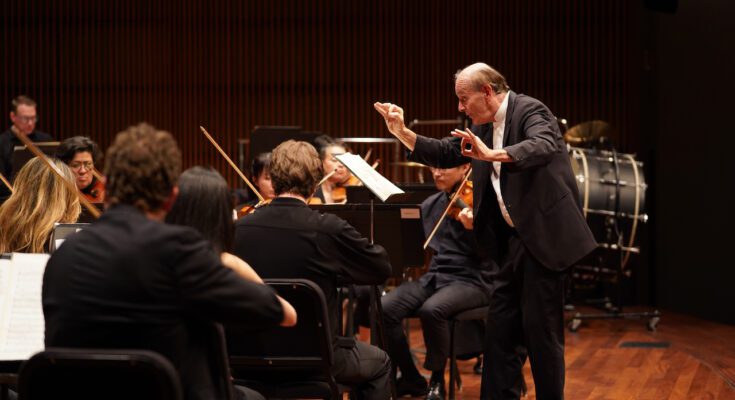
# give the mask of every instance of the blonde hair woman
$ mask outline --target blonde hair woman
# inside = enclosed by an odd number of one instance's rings
[[[76,222],[81,211],[80,203],[76,192],[75,177],[72,171],[61,160],[51,159],[52,162],[68,182],[65,182],[47,166],[43,160],[35,157],[24,165],[15,177],[13,194],[0,207],[0,253],[15,252],[40,253],[48,251],[49,238],[55,223],[71,223]]]

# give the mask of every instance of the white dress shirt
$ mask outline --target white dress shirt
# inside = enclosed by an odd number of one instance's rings
[[[509,96],[507,92],[505,97],[495,115],[495,121],[493,124],[493,149],[498,150],[503,149],[503,142],[507,108],[508,106]],[[499,204],[502,215],[506,222],[512,227],[515,227],[504,203],[500,187],[501,162],[493,162],[493,171],[491,175],[491,181],[497,196],[497,200]]]

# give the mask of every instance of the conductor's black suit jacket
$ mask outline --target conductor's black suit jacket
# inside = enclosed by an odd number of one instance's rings
[[[519,236],[532,255],[547,268],[562,271],[596,248],[596,243],[581,211],[578,192],[565,144],[553,115],[545,105],[536,99],[510,91],[504,131],[503,147],[515,162],[501,164],[500,187],[504,202]],[[457,166],[472,161],[472,179],[474,186],[474,230],[480,244],[489,243],[487,249],[496,260],[495,235],[505,229],[505,225],[491,180],[493,163],[466,158],[461,154],[460,139],[455,137],[439,140],[418,136],[414,150],[409,159],[426,164],[446,168]],[[489,147],[493,148],[492,123],[472,127],[473,132]]]
[[[267,286],[246,281],[221,264],[218,257],[195,229],[151,221],[133,206],[119,205],[107,211],[97,222],[68,238],[50,258],[44,274],[42,299],[46,326],[45,346],[60,347],[112,348],[148,349],[166,356],[178,370],[186,399],[225,399],[224,372],[221,367],[221,348],[213,336],[213,322],[230,322],[247,323],[255,328],[276,325],[284,318],[282,308],[273,291]]]

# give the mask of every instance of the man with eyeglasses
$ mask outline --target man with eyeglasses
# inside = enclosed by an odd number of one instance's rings
[[[81,136],[74,136],[63,141],[57,150],[56,156],[70,167],[76,178],[76,185],[79,191],[92,203],[100,203],[104,202],[105,190],[105,186],[99,174],[95,174],[96,168],[94,167],[100,163],[102,155],[96,143],[87,137]]]
[[[9,115],[13,125],[7,130],[0,135],[0,172],[8,179],[12,178],[13,167],[11,163],[12,154],[15,146],[21,145],[20,141],[13,132],[25,135],[33,142],[42,142],[53,141],[52,136],[46,133],[35,130],[38,118],[36,109],[37,103],[27,96],[21,95],[12,100],[11,105],[11,110]],[[0,199],[6,198],[9,194],[9,190],[0,184]]]
[[[397,380],[397,393],[399,397],[406,395],[421,396],[428,400],[441,400],[446,398],[444,375],[450,348],[449,319],[462,311],[487,305],[490,287],[489,274],[494,266],[490,258],[480,256],[478,246],[473,234],[471,205],[455,203],[456,211],[461,211],[456,218],[448,215],[441,219],[453,194],[459,189],[470,167],[469,162],[452,168],[431,168],[434,183],[439,192],[427,198],[420,206],[424,233],[428,237],[437,223],[441,222],[429,244],[432,258],[426,273],[416,281],[404,282],[382,298],[387,346],[388,353],[395,367],[401,371],[401,378]],[[411,316],[418,316],[421,321],[426,353],[423,367],[432,372],[429,386],[415,365],[403,327],[403,320]],[[482,325],[468,324],[460,339],[454,343],[462,343],[464,348],[478,352],[482,350]]]

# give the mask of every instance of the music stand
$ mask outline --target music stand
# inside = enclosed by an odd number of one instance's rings
[[[12,180],[19,170],[31,159],[36,156],[24,145],[15,146],[11,157],[12,177],[7,177]],[[50,157],[55,157],[56,151],[61,142],[37,142],[33,144],[46,155]]]
[[[98,219],[93,215],[84,207],[82,207],[82,211],[77,221],[79,223],[92,223]],[[104,212],[104,203],[90,203],[101,212],[100,214]]]
[[[73,234],[86,228],[90,224],[86,223],[55,223],[50,240],[50,253],[52,253],[65,241],[67,237]]]
[[[311,205],[310,207],[321,212],[332,213],[345,220],[364,236],[370,239],[372,230],[372,242],[383,246],[388,253],[393,270],[392,275],[396,277],[401,277],[405,266],[422,266],[424,262],[424,251],[421,245],[424,240],[423,230],[419,206],[415,204],[388,204],[382,203],[374,204],[371,212],[371,203],[353,204],[343,204]]]

